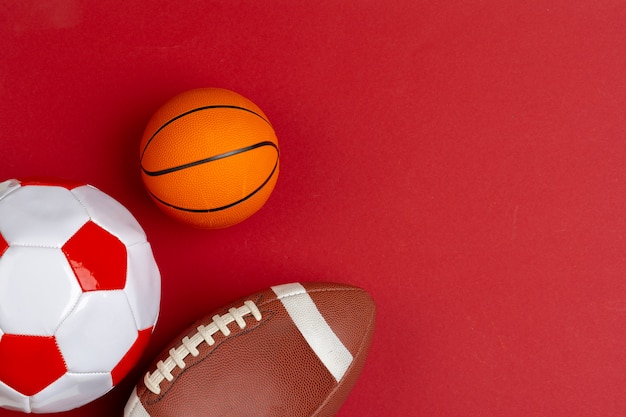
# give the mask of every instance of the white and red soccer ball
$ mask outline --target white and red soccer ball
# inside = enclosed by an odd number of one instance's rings
[[[11,180],[0,183],[0,407],[27,412],[45,413],[69,410],[83,405],[103,395],[119,382],[137,362],[148,342],[157,319],[160,301],[160,275],[144,231],[129,211],[114,199],[90,185],[59,180],[44,179],[24,181]]]

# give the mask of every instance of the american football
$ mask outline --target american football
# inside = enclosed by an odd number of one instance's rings
[[[124,417],[204,417],[211,416],[248,417],[253,416],[276,417],[330,417],[336,414],[354,385],[363,367],[374,332],[376,308],[371,296],[362,289],[348,285],[331,283],[290,283],[273,287],[230,304],[196,322],[165,348],[133,390],[124,411]]]

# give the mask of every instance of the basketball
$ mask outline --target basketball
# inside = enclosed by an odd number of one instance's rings
[[[251,101],[235,92],[218,88],[201,88],[184,92],[170,99],[157,110],[147,124],[140,145],[140,163],[143,182],[148,192],[159,208],[171,217],[194,227],[208,229],[219,229],[239,223],[258,211],[266,202],[274,188],[279,172],[279,149],[275,132],[267,117],[260,108]]]

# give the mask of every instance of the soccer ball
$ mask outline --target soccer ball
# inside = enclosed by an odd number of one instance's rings
[[[64,411],[81,406],[105,394],[125,376],[137,362],[148,342],[157,319],[160,302],[160,275],[144,231],[129,211],[111,197],[89,185],[61,180],[41,179],[37,180],[11,180],[0,183],[0,407],[26,412],[45,413]]]

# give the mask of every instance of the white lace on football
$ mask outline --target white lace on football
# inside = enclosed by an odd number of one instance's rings
[[[189,355],[196,357],[199,355],[198,347],[200,343],[205,342],[211,347],[215,342],[213,335],[220,331],[225,336],[229,336],[231,332],[227,325],[235,321],[241,330],[247,326],[244,317],[250,314],[259,322],[262,316],[259,310],[253,301],[248,300],[244,302],[244,306],[229,309],[229,312],[222,316],[216,315],[212,317],[212,322],[205,326],[201,325],[197,327],[197,333],[189,337],[185,336],[182,340],[182,344],[176,348],[172,348],[169,352],[169,357],[164,360],[157,363],[157,368],[153,373],[147,372],[144,378],[144,383],[147,389],[157,395],[161,393],[160,383],[165,379],[169,381],[173,380],[172,371],[177,367],[183,369],[186,367],[185,358]]]

